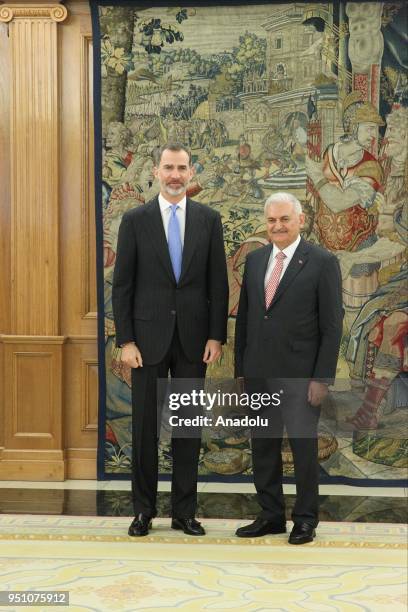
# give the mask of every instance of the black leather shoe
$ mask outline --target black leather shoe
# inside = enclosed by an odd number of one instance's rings
[[[146,536],[151,528],[152,524],[151,518],[143,514],[138,514],[133,520],[128,530],[128,535],[134,537]]]
[[[303,544],[307,543],[312,542],[316,534],[315,530],[313,526],[307,523],[295,523],[290,534],[288,541],[291,544]]]
[[[241,537],[258,537],[269,534],[277,534],[286,533],[286,523],[278,523],[265,519],[258,517],[254,522],[248,525],[238,528],[236,532],[236,536]]]
[[[200,522],[199,522],[193,518],[182,519],[180,518],[172,518],[171,529],[182,530],[188,535],[201,536],[205,535],[205,531]]]

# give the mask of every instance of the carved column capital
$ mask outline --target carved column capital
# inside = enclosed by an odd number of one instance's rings
[[[0,7],[0,22],[8,23],[14,19],[40,18],[47,19],[57,22],[63,22],[66,18],[68,13],[65,6],[58,4],[41,4],[28,6],[25,4],[14,4],[12,5],[4,5]]]

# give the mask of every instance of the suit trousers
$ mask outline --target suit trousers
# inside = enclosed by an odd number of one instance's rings
[[[269,426],[267,431],[252,430],[252,452],[254,479],[258,501],[262,509],[260,516],[265,519],[279,523],[285,522],[285,506],[282,483],[283,476],[282,449],[283,433],[285,428],[293,455],[296,490],[296,500],[291,519],[295,522],[305,522],[315,527],[318,523],[318,484],[319,474],[317,433],[320,408],[311,406],[307,400],[307,381],[302,381],[302,389],[299,388],[301,382],[287,385],[273,381],[264,381],[262,385],[248,381],[247,386],[248,391],[253,390],[272,393],[281,387],[285,388],[285,398],[281,405],[268,408],[260,416],[268,418]]]
[[[156,504],[158,477],[158,442],[160,431],[160,421],[158,424],[158,400],[157,379],[167,379],[169,371],[172,378],[204,379],[207,365],[203,362],[193,363],[188,360],[182,348],[176,326],[170,346],[164,358],[160,363],[132,369],[132,487],[133,503],[135,515],[141,513],[154,518],[157,514]],[[201,445],[201,438],[171,438],[173,465],[171,496],[172,516],[179,518],[191,518],[195,516],[197,503],[197,483],[199,454]],[[160,404],[164,398],[159,398]]]

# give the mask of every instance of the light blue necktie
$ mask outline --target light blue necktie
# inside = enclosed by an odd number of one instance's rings
[[[180,228],[176,212],[179,207],[178,205],[171,205],[171,214],[168,227],[168,242],[169,252],[175,277],[178,284],[181,273],[182,255],[182,244],[180,234]]]

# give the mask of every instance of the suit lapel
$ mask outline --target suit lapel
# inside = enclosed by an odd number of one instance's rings
[[[270,244],[263,249],[263,252],[260,252],[261,260],[257,266],[256,265],[257,277],[256,282],[259,296],[264,308],[265,308],[265,286],[264,284],[266,271],[271,252],[274,245]]]
[[[181,282],[187,271],[196,247],[200,233],[200,228],[201,216],[199,208],[196,203],[189,199],[187,199],[186,210],[186,218],[183,250],[181,274],[179,283]]]
[[[176,282],[172,266],[167,242],[162,219],[158,197],[157,197],[147,204],[146,216],[147,226],[152,244],[156,250],[160,260],[162,263],[166,271],[174,283]]]
[[[273,307],[296,277],[306,265],[308,256],[308,247],[306,242],[302,238],[279,284],[273,299],[268,310]]]

